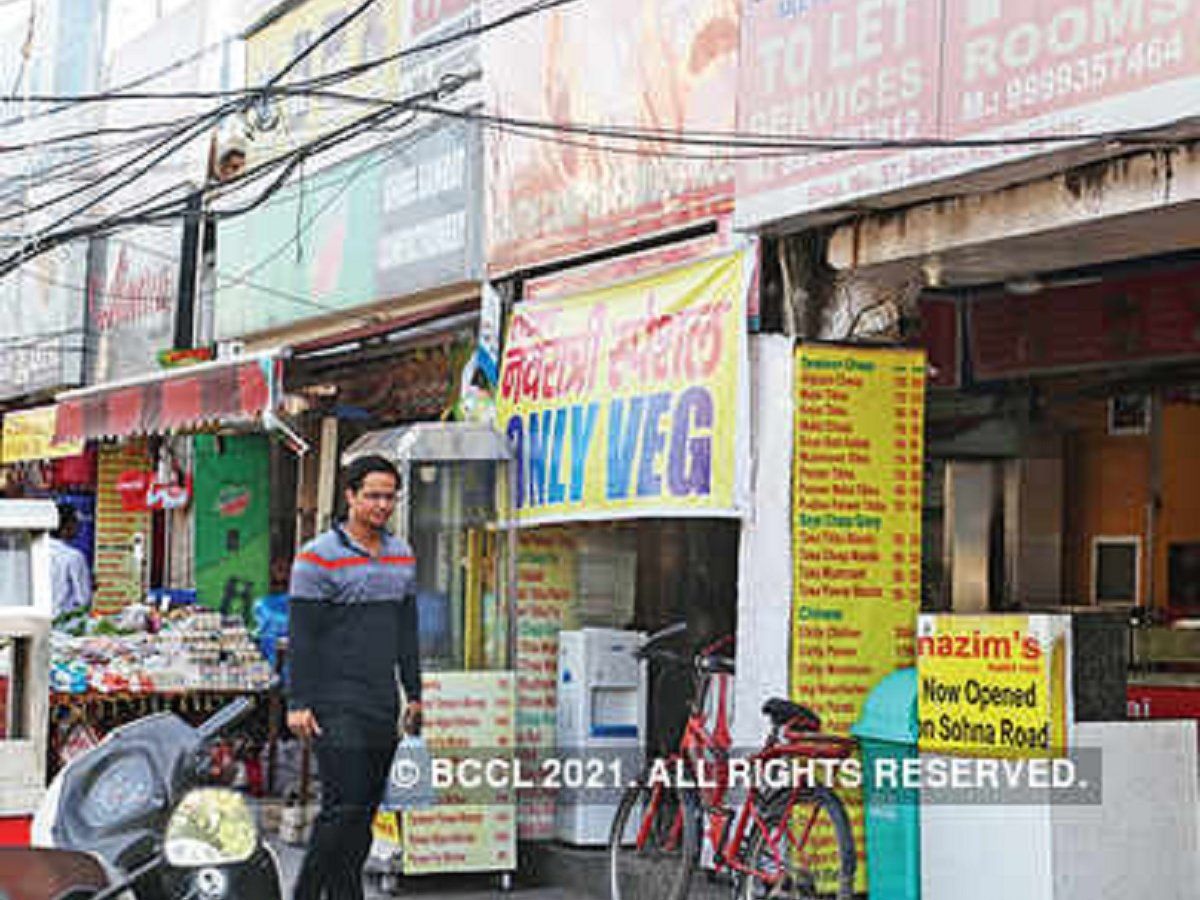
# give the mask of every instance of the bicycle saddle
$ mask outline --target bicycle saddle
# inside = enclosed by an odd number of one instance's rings
[[[768,717],[774,727],[781,727],[786,725],[808,731],[820,731],[821,724],[819,716],[809,708],[786,699],[778,698],[772,698],[765,702],[762,708],[763,714]]]

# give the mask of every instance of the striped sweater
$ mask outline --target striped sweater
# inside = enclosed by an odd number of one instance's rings
[[[398,717],[397,673],[408,701],[420,700],[420,680],[414,556],[405,541],[385,532],[379,553],[374,557],[352,539],[339,524],[307,544],[294,561],[290,585],[289,622],[291,681],[289,701],[290,709],[312,709],[320,721],[322,713],[350,715],[393,725]]]

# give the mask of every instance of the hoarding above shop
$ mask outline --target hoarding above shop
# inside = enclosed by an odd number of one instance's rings
[[[56,406],[48,405],[5,413],[0,440],[0,463],[7,464],[23,461],[57,459],[77,455],[84,451],[83,441],[60,441],[55,440],[56,424]]]
[[[94,345],[89,361],[89,383],[96,384],[153,372],[160,368],[158,357],[160,351],[172,349],[174,343],[183,234],[183,224],[179,223],[165,228],[137,228],[105,240],[94,240],[91,245],[87,302],[89,325]]]
[[[482,203],[479,189],[482,161],[478,127],[472,123],[447,122],[341,163],[281,192],[252,213],[220,223],[214,329],[218,340],[242,337],[442,286],[478,281],[482,271],[480,225]]]
[[[518,518],[527,523],[660,516],[737,516],[743,508],[746,450],[746,295],[753,281],[753,256],[739,252],[563,299],[521,304],[513,312],[503,357],[497,418],[517,453]]]
[[[703,153],[698,161],[650,151],[663,149],[620,140],[615,148],[597,149],[588,135],[560,133],[555,127],[585,125],[662,130],[669,132],[728,131],[734,127],[739,7],[737,0],[610,0],[559,6],[487,32],[483,42],[487,114],[533,121],[548,127],[535,130],[516,128],[492,129],[487,136],[488,173],[487,252],[489,272],[496,274],[563,259],[678,227],[729,210],[732,200],[732,166]],[[525,0],[486,0],[485,24],[524,6]]]
[[[1093,134],[1163,126],[1187,117],[1200,99],[1200,21],[1194,0],[827,0],[820,2],[745,3],[742,24],[742,63],[739,93],[739,131],[793,138],[917,140]],[[737,170],[737,226],[748,228],[848,207],[864,199],[924,186],[961,174],[1056,151],[1066,144],[1012,145],[982,148],[843,150],[742,161]]]

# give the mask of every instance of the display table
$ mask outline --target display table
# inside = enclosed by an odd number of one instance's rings
[[[55,633],[51,640],[50,726],[49,763],[52,772],[95,745],[112,729],[153,713],[171,712],[196,725],[239,696],[262,696],[265,702],[272,696],[273,673],[241,620],[227,620],[211,610],[187,607],[160,614],[146,612],[124,617],[120,621],[91,619],[85,622],[85,634]],[[260,710],[240,725],[237,733],[244,737],[258,729],[260,742],[270,740],[278,729],[278,701],[274,705],[276,715],[268,715],[269,702],[261,703]],[[251,742],[242,741],[243,754]]]

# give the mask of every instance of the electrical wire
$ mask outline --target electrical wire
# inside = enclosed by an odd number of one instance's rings
[[[137,181],[157,165],[180,150],[220,115],[220,111],[203,115],[194,123],[171,131],[167,137],[155,142],[147,151],[154,154],[152,158],[114,186],[110,187],[59,218],[44,228],[39,229],[39,234],[33,238],[25,252],[37,255],[46,234],[113,197],[122,190]],[[46,201],[26,208],[26,213],[49,208],[50,202]],[[0,274],[4,271],[6,261],[0,264]],[[100,185],[94,184],[83,190],[89,190]],[[7,220],[0,216],[0,222]]]
[[[210,197],[217,199],[234,190],[238,190],[270,173],[272,169],[283,168],[281,173],[262,194],[246,205],[230,210],[213,210],[210,214],[217,218],[226,218],[246,213],[258,206],[279,189],[302,160],[344,142],[424,101],[441,97],[460,89],[472,79],[461,76],[455,79],[446,79],[437,87],[388,104],[385,108],[360,117],[309,142],[287,157],[278,157],[242,174],[238,179],[210,192]],[[22,254],[15,254],[0,260],[0,277],[15,270],[23,261],[69,241],[100,234],[133,224],[159,224],[187,213],[179,204],[186,204],[186,197],[178,201],[107,218],[97,222],[51,234],[44,230],[34,244]],[[159,193],[192,187],[185,182]]]
[[[64,179],[76,174],[88,171],[91,177],[96,177],[96,173],[92,171],[98,164],[109,161],[121,155],[148,145],[161,135],[153,134],[110,145],[96,152],[83,155],[76,155],[48,165],[25,176],[15,177],[11,180],[18,182],[7,190],[0,192],[0,205],[5,204],[10,198],[23,197],[29,192],[29,186],[23,182],[53,176],[59,179]],[[71,196],[77,195],[78,188],[72,190]]]
[[[266,256],[237,274],[213,270],[218,282],[231,286],[243,286],[254,291],[262,292],[323,313],[336,314],[352,321],[357,320],[364,324],[373,324],[377,318],[319,302],[306,297],[250,281],[250,276],[264,268],[292,247],[295,242],[310,231],[315,224],[358,178],[375,168],[386,164],[397,154],[407,149],[420,135],[413,134],[389,144],[385,152],[365,157],[358,167],[330,186],[337,190],[310,214],[300,227],[296,235],[286,240]],[[50,285],[61,287],[84,294],[90,293],[88,289],[46,277],[36,273],[29,273],[37,280]],[[166,259],[176,259],[170,255],[122,237],[117,240],[151,255]],[[76,333],[77,328],[67,332],[27,336],[31,338],[52,338]],[[416,120],[417,114],[412,115],[397,128],[406,127]],[[117,300],[121,295],[100,291],[98,295]],[[5,347],[5,339],[0,337],[0,347]],[[127,298],[138,301],[143,298]]]
[[[164,131],[173,127],[178,127],[195,119],[197,114],[136,125],[90,128],[84,131],[66,133],[34,141],[12,144],[0,144],[0,155],[25,152],[42,149],[76,141],[87,141],[89,147],[95,139],[111,135],[137,134],[151,130]]]
[[[388,162],[398,153],[408,148],[419,136],[410,135],[390,145],[385,153],[365,158],[358,167],[330,186],[336,188],[332,196],[308,216],[294,237],[288,239],[265,257],[235,275],[214,268],[213,273],[218,282],[228,286],[240,286],[324,313],[333,314],[367,325],[375,324],[376,316],[359,314],[341,307],[331,306],[300,295],[251,281],[249,277],[264,268],[288,250],[303,234],[307,234],[328,209],[348,190],[352,183],[367,172]],[[59,287],[86,295],[104,296],[107,300],[142,302],[144,298],[79,287],[71,283],[47,277],[35,272],[28,272],[34,279],[47,285]],[[149,255],[170,261],[177,261],[178,257],[125,238],[118,238],[115,242],[125,244]],[[20,336],[19,341],[29,340],[39,342],[78,334],[79,328],[62,331]],[[8,338],[0,337],[0,349],[14,347]],[[414,113],[408,120],[409,124],[418,117]]]
[[[67,201],[79,198],[80,194],[88,191],[97,190],[122,173],[127,171],[130,162],[148,152],[161,148],[174,138],[195,127],[194,124],[191,128],[175,130],[165,138],[155,137],[145,143],[154,145],[143,151],[141,144],[128,150],[130,157],[109,171],[92,177],[87,184],[71,186],[57,194],[31,205],[23,205],[21,211],[0,216],[0,224],[21,218],[30,213],[48,210]],[[139,171],[134,179],[125,181],[111,192],[101,197],[99,202],[109,198],[122,189],[132,184],[153,167],[153,164]],[[68,215],[54,222],[49,228],[56,227],[93,207],[96,204],[85,204]],[[168,156],[181,149],[193,139],[202,136],[198,134],[189,137],[174,149]],[[154,163],[160,162],[167,157],[163,157]]]
[[[1137,145],[1169,146],[1194,142],[1194,138],[1164,136],[1155,129],[1136,129],[1066,134],[1032,134],[971,138],[918,137],[898,139],[853,138],[829,136],[765,134],[760,132],[671,130],[635,126],[569,122],[525,118],[423,104],[420,110],[440,115],[462,118],[487,124],[525,130],[603,138],[624,143],[715,148],[730,150],[792,152],[855,152],[869,150],[981,149],[1028,145],[1049,145],[1088,142],[1104,142]]]
[[[376,0],[365,0],[342,19],[329,28],[295,56],[272,76],[264,86],[264,91],[268,90],[277,84],[290,72],[313,53],[325,42],[347,27],[357,18],[376,2]]]

